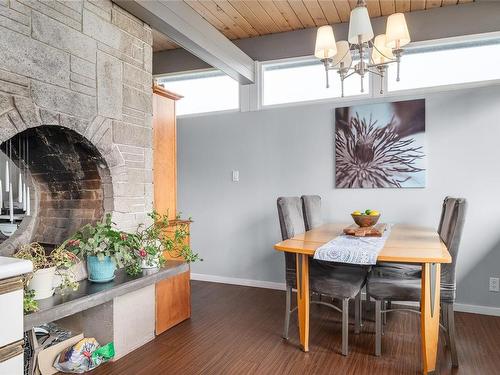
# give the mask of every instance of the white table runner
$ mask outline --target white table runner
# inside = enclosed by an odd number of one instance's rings
[[[386,241],[390,233],[391,225],[387,224],[386,230],[381,237],[357,237],[343,234],[333,239],[320,247],[315,251],[314,258],[318,260],[361,265],[376,265],[378,255],[383,248]]]

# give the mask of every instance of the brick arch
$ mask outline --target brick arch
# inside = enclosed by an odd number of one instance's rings
[[[93,144],[103,156],[110,168],[120,165],[125,164],[123,157],[117,146],[113,144],[112,129],[111,119],[100,116],[96,116],[90,121],[37,107],[32,99],[23,97],[0,94],[0,143],[2,143],[28,128],[46,125],[62,126],[71,129],[85,138]]]
[[[31,128],[46,127],[62,128],[69,129],[79,135],[84,140],[94,147],[101,156],[106,167],[101,171],[103,208],[104,212],[113,212],[114,207],[113,198],[114,194],[112,181],[114,174],[120,173],[120,167],[126,163],[119,149],[113,142],[111,120],[101,116],[96,116],[90,121],[46,110],[35,105],[31,99],[27,98],[0,94],[0,144]],[[40,236],[40,209],[39,204],[44,202],[39,184],[35,189],[36,200],[32,206],[32,216],[24,219],[16,233],[0,245],[0,254],[11,255],[18,246],[31,240],[44,241]]]

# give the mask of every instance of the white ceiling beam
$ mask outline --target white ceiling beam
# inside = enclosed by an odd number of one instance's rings
[[[253,60],[204,19],[188,5],[182,1],[153,0],[113,0],[117,4],[155,29],[163,33],[178,45],[212,66],[224,72],[242,84],[255,83],[255,65]]]

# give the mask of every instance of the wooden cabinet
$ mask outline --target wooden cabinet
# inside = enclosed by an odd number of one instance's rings
[[[157,212],[164,215],[168,214],[169,219],[172,220],[171,226],[167,231],[166,235],[173,234],[176,226],[186,222],[175,220],[177,206],[176,201],[177,177],[176,162],[176,123],[175,102],[182,97],[157,86],[153,86],[153,171],[154,185],[154,207]],[[175,325],[189,318],[191,314],[190,295],[190,273],[189,271],[156,283],[156,335],[160,334]]]
[[[176,147],[176,121],[175,102],[181,97],[166,90],[156,85],[153,89],[153,158],[154,182],[154,204],[155,210],[161,214],[168,214],[169,219],[175,219],[176,211],[177,170]]]
[[[164,280],[156,284],[156,297],[157,301],[156,308],[156,335],[160,334],[179,323],[189,318],[191,314],[190,287],[190,273],[186,272],[181,274]]]

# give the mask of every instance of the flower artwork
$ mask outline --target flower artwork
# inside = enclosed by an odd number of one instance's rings
[[[425,187],[426,178],[424,145],[425,127],[425,99],[373,104],[338,108],[335,112],[335,184],[337,188],[412,188]]]

